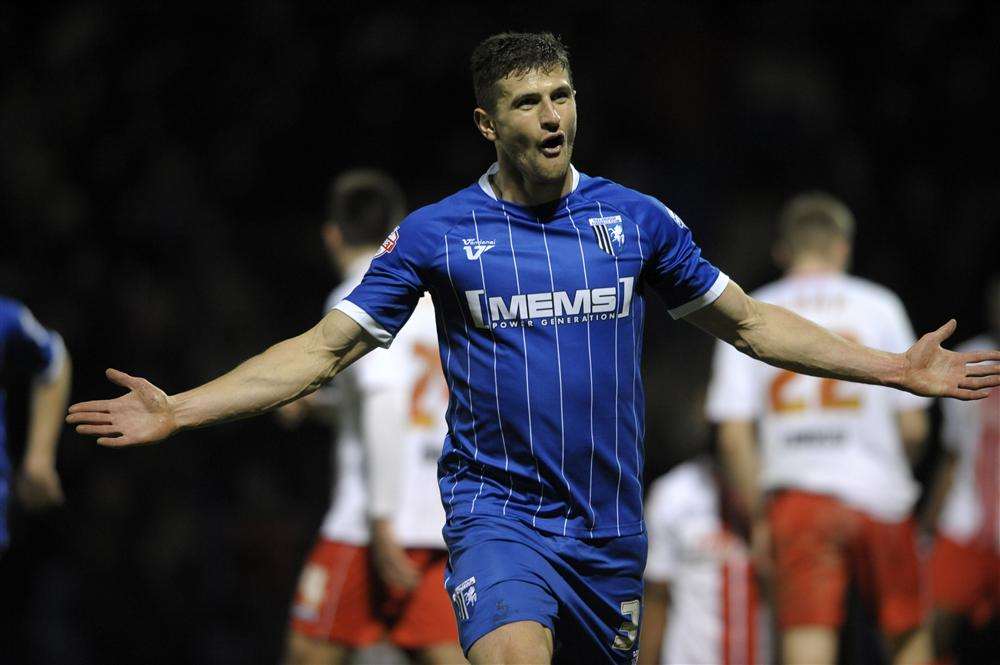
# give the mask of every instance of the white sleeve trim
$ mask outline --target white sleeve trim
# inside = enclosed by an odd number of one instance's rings
[[[668,312],[673,319],[679,319],[710,304],[720,297],[730,280],[726,274],[720,271],[718,277],[709,289],[702,295],[682,305],[668,310]]]
[[[343,298],[333,309],[338,310],[345,314],[357,323],[377,341],[381,347],[388,348],[391,344],[393,340],[394,336],[374,320],[365,310],[348,300]]]

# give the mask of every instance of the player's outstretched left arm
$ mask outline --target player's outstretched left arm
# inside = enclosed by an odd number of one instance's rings
[[[337,310],[332,310],[314,327],[301,335],[278,343],[222,376],[194,389],[171,396],[146,380],[112,369],[106,371],[109,379],[130,392],[115,399],[84,402],[71,405],[66,421],[76,426],[77,433],[98,437],[98,445],[123,446],[157,443],[179,431],[260,414],[312,392],[353,362],[377,346],[376,341],[348,316]]]
[[[711,304],[687,315],[685,319],[750,356],[778,367],[804,374],[870,384],[889,386],[923,396],[938,396],[969,400],[981,399],[988,396],[990,388],[1000,386],[1000,365],[983,363],[1000,360],[1000,350],[959,353],[944,349],[941,345],[955,330],[956,322],[951,320],[937,330],[923,336],[904,353],[893,353],[873,349],[846,339],[779,306],[761,302],[750,297],[734,282],[730,282],[721,296]]]

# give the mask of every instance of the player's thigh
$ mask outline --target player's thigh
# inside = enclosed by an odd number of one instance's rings
[[[837,628],[843,623],[845,593],[849,577],[846,552],[857,530],[854,513],[831,498],[799,492],[783,492],[773,499],[769,508],[774,559],[776,611],[779,627],[783,630],[799,627],[809,629],[804,635],[819,627]]]
[[[553,644],[552,633],[550,629],[534,621],[518,621],[502,625],[479,638],[469,650],[469,661],[474,665],[547,665],[552,662]]]
[[[537,538],[527,527],[513,521],[501,520],[466,519],[455,521],[446,526],[444,533],[449,547],[449,557],[446,569],[446,587],[457,624],[460,644],[466,654],[484,636],[507,624],[529,621],[551,629],[559,611],[559,603],[549,583],[556,574]]]
[[[457,615],[461,644],[467,653],[483,637],[508,624],[531,621],[549,630],[555,661],[579,663],[631,663],[638,645],[643,570],[647,546],[645,534],[592,540],[584,540],[542,533],[516,521],[479,518],[453,522],[444,529],[450,552],[447,587]],[[501,638],[509,633],[502,631],[490,639],[505,644]]]
[[[559,575],[549,583],[560,604],[554,628],[554,660],[558,662],[587,663],[616,663],[627,665],[634,662],[638,654],[640,629],[642,622],[642,578],[648,542],[644,533],[633,535],[584,541],[558,537],[552,538],[559,555],[553,563]]]
[[[345,647],[321,639],[311,638],[290,630],[285,650],[284,665],[339,665],[345,662],[349,651]]]

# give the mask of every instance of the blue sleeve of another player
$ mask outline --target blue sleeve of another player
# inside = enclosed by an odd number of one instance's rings
[[[651,198],[644,225],[652,243],[652,252],[647,261],[647,279],[667,304],[669,313],[674,319],[681,318],[709,304],[719,297],[728,283],[728,277],[708,261],[702,257],[700,248],[693,240],[691,232],[678,216],[657,200]]]
[[[361,283],[335,307],[349,316],[377,340],[381,346],[388,347],[399,330],[409,318],[426,288],[424,276],[434,253],[431,239],[426,231],[427,222],[411,215],[387,237],[373,259],[370,266]]]
[[[52,379],[58,370],[62,355],[62,341],[58,334],[48,330],[38,323],[30,311],[22,305],[9,303],[10,307],[6,313],[8,318],[8,362],[17,371],[41,378],[47,381]]]

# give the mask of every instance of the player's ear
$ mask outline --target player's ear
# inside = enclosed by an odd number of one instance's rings
[[[843,270],[847,270],[851,266],[852,252],[852,248],[851,243],[846,240],[841,240],[835,243],[833,250],[834,252],[834,259],[838,267]]]
[[[339,251],[343,244],[343,234],[339,226],[332,222],[328,221],[321,226],[321,234],[325,245],[328,251],[332,253]]]
[[[493,142],[496,140],[496,132],[492,117],[485,109],[478,107],[474,111],[474,123],[479,131],[488,141]]]

